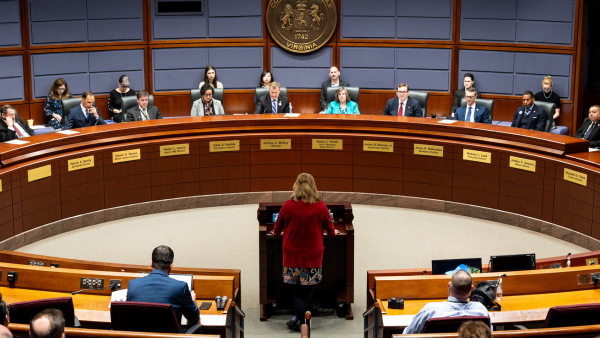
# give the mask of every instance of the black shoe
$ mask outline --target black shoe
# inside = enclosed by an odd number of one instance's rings
[[[300,321],[295,321],[291,319],[292,320],[290,320],[285,324],[288,326],[289,330],[294,331],[296,326],[299,322]]]
[[[293,331],[300,332],[301,330],[301,325],[303,325],[299,322],[297,322],[293,329]]]

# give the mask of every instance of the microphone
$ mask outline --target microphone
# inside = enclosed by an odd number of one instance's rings
[[[571,265],[571,263],[569,257],[572,254],[569,252],[565,259],[566,261],[566,267],[570,267]]]
[[[494,125],[498,125],[502,122],[504,121],[502,120],[497,123]]]
[[[93,290],[102,290],[109,289],[112,291],[116,291],[118,286],[117,282],[113,281],[112,283],[111,281],[110,286],[99,289],[84,289],[77,291],[72,292],[72,295],[78,294],[86,291]]]
[[[423,272],[422,270],[422,275],[424,275],[427,271],[425,269]]]
[[[226,306],[228,299],[227,295],[226,297],[225,295],[222,299],[221,304],[221,309],[224,309],[225,305]]]
[[[378,114],[378,115],[382,115],[381,114],[384,110],[386,108],[382,109],[381,109]]]
[[[218,295],[215,299],[216,304],[217,308],[217,309],[221,308],[221,297],[219,296]]]

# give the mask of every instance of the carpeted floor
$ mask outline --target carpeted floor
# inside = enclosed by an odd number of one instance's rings
[[[22,248],[18,251],[60,257],[132,264],[149,264],[152,248],[162,244],[171,246],[175,253],[175,266],[221,268],[234,268],[242,270],[243,308],[246,314],[246,337],[271,337],[288,335],[293,336],[284,326],[290,315],[286,313],[274,316],[266,322],[259,322],[258,303],[259,280],[257,204],[237,206],[196,209],[130,218],[89,227],[44,240]],[[337,318],[333,312],[315,313],[311,333],[316,337],[362,337],[363,320],[361,314],[365,311],[366,293],[366,270],[377,269],[424,268],[430,266],[432,259],[482,257],[485,263],[491,255],[534,253],[539,258],[586,252],[584,248],[541,234],[503,224],[456,215],[418,210],[358,205],[353,205],[355,234],[355,286],[354,321]]]

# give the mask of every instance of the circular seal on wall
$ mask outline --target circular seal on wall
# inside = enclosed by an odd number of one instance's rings
[[[267,27],[273,39],[283,48],[289,51],[299,53],[306,53],[314,51],[326,44],[333,34],[335,30],[337,22],[337,11],[333,0],[270,0],[266,12]]]

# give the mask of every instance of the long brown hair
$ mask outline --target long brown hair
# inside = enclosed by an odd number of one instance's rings
[[[215,77],[213,81],[213,88],[217,88],[218,80],[216,70],[214,66],[210,65],[208,65],[207,67],[206,65],[204,76],[204,83],[207,84],[211,84],[209,81],[207,74],[209,70],[214,70],[215,72]]]
[[[306,203],[313,203],[320,202],[321,198],[316,187],[314,177],[310,174],[306,173],[302,173],[298,175],[298,176],[296,181],[293,186],[293,192],[290,198],[297,202],[300,198]]]
[[[66,88],[62,96],[62,100],[70,97],[71,95],[66,81],[62,78],[57,78],[59,79],[55,80],[51,87],[50,91],[50,95],[53,99],[58,100],[59,98],[57,91],[60,86],[64,85],[67,87]]]

